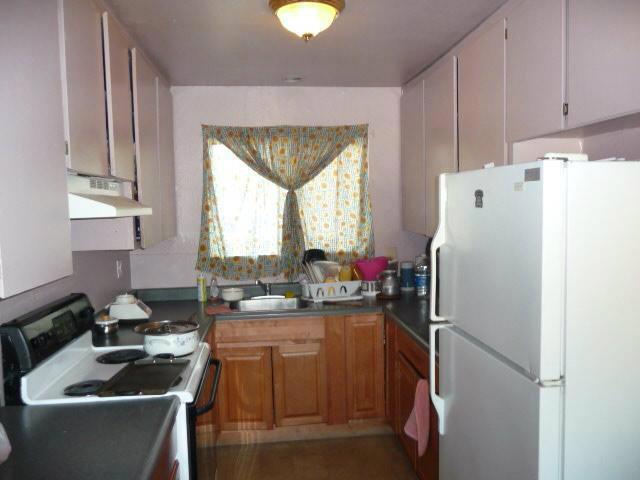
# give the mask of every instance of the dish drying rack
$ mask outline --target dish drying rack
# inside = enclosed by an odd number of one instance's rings
[[[308,284],[309,294],[308,296],[302,296],[304,300],[315,302],[332,301],[337,301],[358,300],[363,298],[359,291],[360,289],[361,281],[337,281],[339,282],[323,283],[314,283]]]

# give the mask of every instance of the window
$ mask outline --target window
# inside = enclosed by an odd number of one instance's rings
[[[283,208],[286,191],[272,182],[257,174],[224,145],[217,143],[210,147],[209,154],[213,184],[222,231],[222,239],[226,256],[253,257],[279,255],[280,248]]]
[[[298,208],[292,207],[295,225],[298,221],[305,248],[322,248],[330,258],[345,264],[373,253],[373,240],[368,189],[366,126],[346,127],[266,127],[250,129],[205,126],[204,184],[201,232],[197,268],[230,279],[237,280],[277,275],[283,272],[294,279],[297,273],[302,252],[295,242],[291,245],[287,243],[288,232],[295,234],[296,228],[284,226],[288,189],[283,185],[302,185],[289,188],[297,201]],[[327,135],[337,148],[327,148],[323,135]],[[290,259],[287,267],[287,253]]]

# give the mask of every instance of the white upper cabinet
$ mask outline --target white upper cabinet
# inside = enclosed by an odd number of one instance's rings
[[[0,79],[0,144],[3,150],[0,159],[0,297],[5,298],[72,274],[72,265],[66,175],[58,22],[58,8],[55,2],[43,2],[39,0],[0,2],[0,62],[5,68]]]
[[[157,84],[158,154],[161,196],[161,209],[162,239],[176,237],[177,231],[174,160],[172,99],[170,88],[161,78],[157,77]]]
[[[508,32],[506,46],[506,101],[507,113],[506,118],[507,142],[524,140],[561,130],[564,125],[563,106],[564,102],[565,70],[564,46],[565,32],[564,0],[526,0],[508,14],[507,23]]]
[[[152,67],[138,49],[131,49],[132,61],[134,112],[134,127],[135,131],[138,199],[143,204],[152,207],[154,214],[140,217],[141,237],[141,247],[146,248],[162,241],[162,216],[161,183],[159,169],[158,146],[158,129],[157,108],[156,75]]]
[[[426,181],[425,143],[424,116],[424,84],[423,77],[421,76],[403,87],[401,102],[401,168],[402,190],[402,223],[405,230],[424,235],[427,233],[426,193],[425,195]]]
[[[109,174],[106,124],[105,119],[104,84],[102,50],[101,13],[90,0],[59,0],[61,46],[62,54],[57,57],[62,59],[62,65],[65,131],[68,144],[68,167],[81,173],[105,176]]]
[[[459,171],[478,169],[489,163],[493,163],[497,166],[505,163],[505,74],[504,67],[505,29],[503,21],[497,21],[462,47],[458,57],[458,103]]]
[[[640,0],[568,0],[567,9],[567,74],[568,126],[571,128],[640,111],[640,85],[638,79],[640,75]]]
[[[438,184],[440,173],[452,173],[458,171],[457,144],[457,102],[456,73],[457,61],[456,57],[451,57],[448,61],[429,70],[424,82],[426,147],[426,234],[430,236],[434,235],[438,225],[439,188]]]
[[[102,18],[103,24],[106,97],[108,120],[110,167],[111,175],[122,179],[135,181],[135,150],[133,139],[131,88],[129,57],[129,51],[130,45],[126,34],[112,16],[105,12]]]

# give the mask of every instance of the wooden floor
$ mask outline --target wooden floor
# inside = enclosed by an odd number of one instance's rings
[[[216,451],[218,468],[217,480],[278,480],[282,479],[309,480],[347,480],[356,479],[379,480],[417,480],[411,466],[401,446],[393,435],[374,436],[321,440],[217,447]],[[212,462],[212,449],[198,449],[198,472],[200,480],[214,478],[210,466]]]

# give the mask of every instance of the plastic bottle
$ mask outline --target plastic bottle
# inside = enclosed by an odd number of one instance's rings
[[[207,291],[206,278],[204,272],[198,272],[197,281],[197,297],[199,302],[207,302]]]
[[[429,266],[425,255],[421,255],[416,258],[415,273],[414,279],[416,291],[416,295],[420,297],[424,297],[428,295],[429,289],[429,279],[430,275]]]
[[[215,301],[217,301],[219,297],[219,290],[220,290],[218,285],[216,276],[212,274],[209,290],[209,296],[210,300]]]

